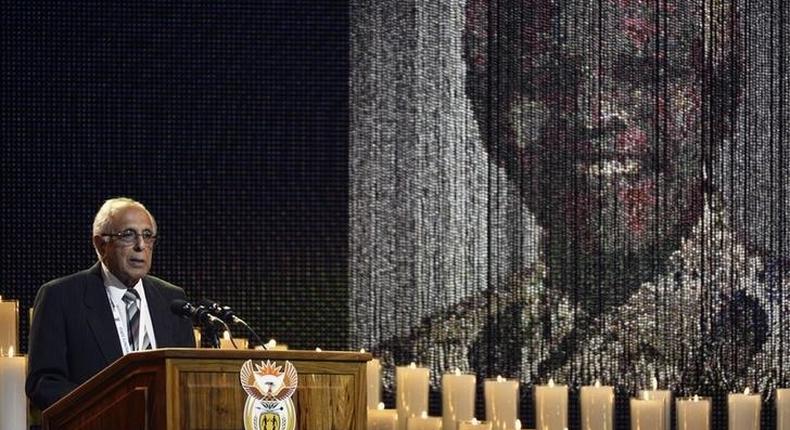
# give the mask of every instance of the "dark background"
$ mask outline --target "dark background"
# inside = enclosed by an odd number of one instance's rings
[[[152,273],[185,288],[190,299],[210,298],[232,307],[265,338],[273,337],[297,348],[345,349],[348,329],[347,307],[349,15],[347,2],[290,0],[201,2],[4,1],[1,15],[2,47],[2,155],[2,230],[3,262],[0,271],[0,295],[21,301],[21,352],[27,351],[27,312],[41,283],[91,266],[97,260],[90,242],[92,218],[105,198],[127,195],[144,203],[157,219],[162,239],[157,245]]]

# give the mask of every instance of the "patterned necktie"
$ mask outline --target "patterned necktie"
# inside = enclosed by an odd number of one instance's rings
[[[138,301],[140,298],[138,292],[132,288],[128,288],[124,294],[123,300],[126,304],[126,311],[128,323],[128,340],[132,351],[137,349],[137,341],[139,334],[139,326],[140,314],[138,305]],[[150,349],[151,345],[146,331],[141,350]]]

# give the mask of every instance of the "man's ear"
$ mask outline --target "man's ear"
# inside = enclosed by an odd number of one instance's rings
[[[105,249],[104,249],[108,242],[105,241],[103,237],[98,235],[94,235],[92,238],[93,245],[97,252],[100,256],[103,256],[105,252]]]

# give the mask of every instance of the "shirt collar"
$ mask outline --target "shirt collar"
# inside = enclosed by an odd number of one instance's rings
[[[114,298],[117,295],[119,299],[125,292],[127,288],[116,276],[112,274],[108,267],[101,261],[102,274],[103,282],[105,286],[113,295]],[[139,293],[141,293],[142,287],[142,278],[132,287]]]

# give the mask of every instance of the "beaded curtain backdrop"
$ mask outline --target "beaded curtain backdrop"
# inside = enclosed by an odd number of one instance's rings
[[[431,368],[434,393],[443,372],[456,367],[486,377],[504,375],[522,380],[522,416],[531,424],[531,385],[553,378],[577,388],[598,379],[618,386],[619,402],[655,378],[678,395],[703,394],[716,398],[715,428],[725,425],[722,399],[725,393],[751,387],[766,396],[765,426],[772,429],[772,389],[790,384],[790,267],[788,122],[788,5],[782,1],[714,0],[676,1],[672,0],[414,0],[352,3],[351,148],[351,300],[352,342],[372,350],[390,366],[416,361]],[[618,428],[627,426],[627,407],[618,402]],[[384,388],[394,389],[388,372]]]

